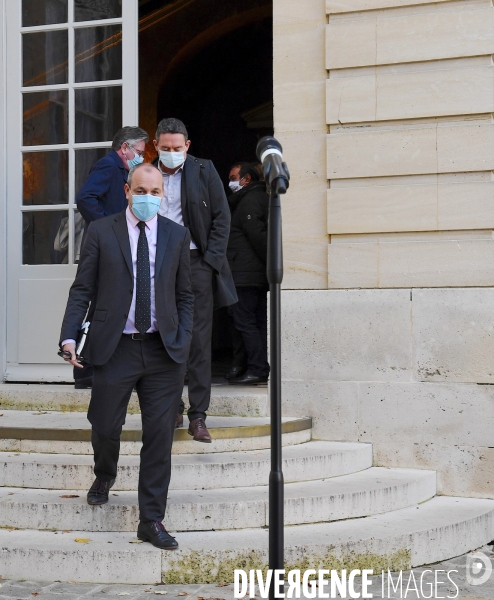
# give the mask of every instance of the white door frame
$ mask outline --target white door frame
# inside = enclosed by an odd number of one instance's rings
[[[6,363],[6,327],[7,323],[6,310],[7,295],[6,288],[6,280],[7,264],[6,251],[7,247],[6,234],[7,229],[6,214],[6,195],[7,191],[6,180],[6,164],[5,159],[0,162],[0,247],[2,251],[0,259],[0,368],[2,375],[5,371]],[[0,0],[0,144],[2,148],[6,149],[6,33],[6,14],[5,0]]]
[[[76,271],[71,243],[69,249],[69,264],[57,265],[22,265],[22,212],[35,210],[39,207],[22,207],[23,172],[22,151],[67,149],[69,153],[69,205],[44,205],[41,210],[58,210],[69,209],[69,226],[73,232],[73,209],[75,205],[75,179],[74,148],[111,147],[109,142],[75,144],[74,88],[122,85],[123,125],[138,125],[138,0],[125,0],[122,4],[122,18],[78,23],[73,22],[73,1],[69,0],[68,24],[52,25],[36,28],[21,28],[22,0],[0,0],[0,9],[5,2],[4,22],[9,24],[6,30],[6,85],[1,88],[6,90],[6,141],[2,147],[6,161],[6,239],[2,245],[7,254],[6,297],[7,314],[5,320],[0,310],[0,318],[6,326],[2,348],[5,348],[5,358],[2,363],[3,379],[9,381],[72,381],[72,369],[56,356],[60,328],[68,291]],[[74,84],[74,28],[78,27],[116,24],[122,23],[122,80]],[[69,71],[67,84],[42,86],[35,88],[22,88],[22,32],[68,28],[69,45]],[[69,99],[69,133],[68,144],[30,147],[22,147],[22,91],[38,91],[68,89]],[[29,347],[26,342],[31,335],[39,357],[42,353],[43,360],[29,358]],[[31,290],[28,306],[22,290]],[[37,280],[44,289],[40,296],[36,291]],[[20,314],[29,317],[20,323]],[[2,327],[0,327],[0,343],[2,343]],[[0,200],[0,215],[3,208]],[[2,131],[0,123],[0,141]]]

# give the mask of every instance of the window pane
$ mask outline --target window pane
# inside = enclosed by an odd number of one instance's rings
[[[68,61],[68,30],[59,30],[61,31],[40,32],[23,34],[23,86],[32,86],[67,83]]]
[[[120,18],[122,15],[122,0],[75,0],[74,5],[74,15],[75,21],[85,21],[101,19]]]
[[[35,152],[23,153],[23,205],[29,205],[68,204],[68,151]]]
[[[39,211],[23,213],[23,264],[35,265],[48,264],[64,264],[68,262],[68,211]]]
[[[77,263],[79,262],[81,246],[84,233],[85,222],[78,210],[74,210],[74,215],[74,262]]]
[[[60,90],[58,91],[27,93],[23,94],[23,144],[28,146],[33,145],[56,144],[67,143],[67,130],[68,126],[67,111],[68,90]]]
[[[116,131],[122,127],[122,89],[119,85],[114,87],[81,89],[75,89],[75,143],[99,142],[112,140]]]
[[[122,75],[122,27],[118,25],[75,29],[75,83],[94,81],[121,79]]]
[[[86,180],[92,166],[97,161],[108,153],[109,148],[95,148],[93,149],[80,149],[75,151],[75,188],[76,196],[79,191]]]
[[[68,12],[68,0],[22,0],[22,26],[26,27],[62,23],[66,23]]]

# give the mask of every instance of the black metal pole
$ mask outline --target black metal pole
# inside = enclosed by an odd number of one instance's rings
[[[284,568],[284,481],[282,469],[282,432],[281,417],[282,413],[281,396],[281,285],[283,277],[282,233],[280,196],[277,192],[277,180],[272,181],[269,210],[267,271],[270,293],[270,364],[271,368],[270,383],[271,437],[271,468],[269,480],[269,567],[272,571]],[[270,600],[274,600],[275,587],[272,583],[269,596]]]

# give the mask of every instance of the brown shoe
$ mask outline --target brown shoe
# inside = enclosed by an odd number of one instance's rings
[[[191,421],[189,425],[188,431],[189,435],[191,435],[195,441],[206,443],[211,443],[212,439],[206,426],[204,419],[200,418],[196,418]]]
[[[176,419],[175,428],[178,428],[183,427],[184,420],[183,415],[184,414],[178,413]]]

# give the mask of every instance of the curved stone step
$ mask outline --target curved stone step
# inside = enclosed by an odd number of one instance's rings
[[[0,410],[51,411],[59,411],[86,412],[89,404],[91,390],[76,390],[73,385],[27,384],[0,384]],[[239,416],[252,417],[269,415],[269,405],[266,387],[216,385],[212,384],[210,408],[207,413],[211,416]],[[139,413],[140,409],[136,393],[133,393],[129,405],[129,414]],[[183,396],[186,407],[188,406],[188,390],[185,386]]]
[[[392,511],[430,499],[436,493],[436,474],[431,471],[404,469],[371,468],[361,472],[319,481],[294,483],[285,485],[285,524],[290,525],[347,519]],[[111,492],[109,504],[93,508],[86,503],[86,494],[72,491],[3,488],[0,492],[0,526],[46,530],[55,529],[89,531],[132,531],[136,529],[139,517],[136,492]],[[250,487],[192,491],[175,490],[170,492],[164,523],[169,531],[226,530],[268,526],[268,486]]]
[[[437,497],[420,505],[380,515],[343,521],[289,527],[285,529],[285,569],[373,569],[377,575],[383,570],[398,571],[442,561],[481,547],[494,539],[494,500],[447,497]],[[268,568],[268,530],[251,529],[243,531],[200,532],[176,534],[180,547],[175,553],[163,552],[163,580],[168,583],[211,583],[232,580],[235,567],[245,570]]]
[[[30,580],[53,581],[53,572],[60,581],[135,584],[159,583],[163,575],[166,583],[204,583],[233,582],[233,569],[265,569],[268,565],[268,529],[252,529],[240,531],[196,532],[176,534],[180,547],[176,552],[160,551],[148,544],[132,544],[136,533],[118,533],[54,532],[27,530],[0,530],[0,557],[3,579],[25,579],[28,564]],[[376,574],[388,569],[395,571],[446,560],[482,546],[494,539],[494,500],[437,497],[420,505],[376,516],[330,523],[294,526],[285,529],[285,568],[373,569]],[[75,539],[89,540],[79,543]]]
[[[253,486],[265,485],[268,480],[270,468],[270,449],[256,451],[230,452],[210,454],[185,454],[172,456],[172,468],[171,489],[205,489],[242,487],[248,483]],[[22,487],[26,488],[87,490],[94,480],[93,457],[88,455],[72,455],[32,453],[0,453],[0,485],[6,487]],[[370,444],[316,441],[288,447],[283,450],[283,466],[285,482],[307,481],[343,475],[360,471],[372,467],[372,448]],[[140,456],[133,455],[120,457],[118,475],[113,491],[137,490]]]
[[[8,410],[3,412],[0,421],[0,452],[28,452],[89,455],[93,453],[90,441],[91,435],[90,425],[84,413],[77,412],[40,411],[36,412]],[[175,430],[175,434],[172,454],[199,454],[264,449],[270,447],[270,421],[268,417],[208,417],[207,424],[213,439],[213,443],[207,444],[196,442],[187,433],[188,422],[185,416],[183,428]],[[283,418],[282,428],[283,432],[282,444],[286,446],[310,441],[312,421],[310,417],[300,418],[288,418]],[[139,454],[141,446],[141,414],[128,415],[122,433],[120,454],[125,455]]]

